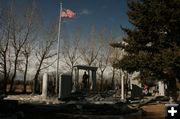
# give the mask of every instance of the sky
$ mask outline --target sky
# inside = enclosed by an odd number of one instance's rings
[[[120,38],[125,33],[121,31],[120,26],[127,27],[131,27],[131,25],[128,21],[127,12],[127,0],[63,0],[63,9],[70,9],[76,13],[76,17],[73,19],[66,19],[62,24],[62,30],[66,31],[69,33],[73,32],[76,28],[80,28],[83,33],[84,34],[88,33],[92,25],[95,25],[98,31],[99,30],[106,26],[113,34],[115,37]],[[53,21],[54,21],[54,19],[58,18],[60,6],[60,0],[34,0],[37,2],[37,6],[39,7],[44,20],[45,20],[45,24],[47,24]],[[21,11],[20,8],[21,8],[31,0],[16,0],[17,4],[17,8],[19,8],[19,12]],[[0,8],[4,4],[12,0],[2,0],[2,5],[0,5]]]

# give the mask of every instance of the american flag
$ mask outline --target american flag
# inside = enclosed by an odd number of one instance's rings
[[[69,9],[64,9],[66,10],[62,10],[61,17],[66,18],[74,18],[76,14],[76,13]]]

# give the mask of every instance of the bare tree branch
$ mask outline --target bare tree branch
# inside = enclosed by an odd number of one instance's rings
[[[48,68],[53,65],[55,61],[54,61],[47,66],[42,68],[43,65],[45,60],[50,59],[48,58],[52,58],[57,54],[52,51],[54,50],[52,50],[56,40],[56,35],[57,31],[56,24],[52,24],[52,25],[49,29],[49,31],[45,31],[46,36],[44,36],[43,41],[42,40],[41,44],[37,44],[40,46],[38,48],[37,46],[36,52],[37,53],[35,53],[38,60],[38,62],[36,64],[37,67],[34,78],[33,79],[34,83],[33,84],[33,93],[36,93],[36,88],[37,80],[42,69],[44,69]]]
[[[74,39],[71,39],[72,42],[69,42],[69,40],[65,38],[64,39],[63,41],[62,54],[65,61],[66,66],[67,64],[68,69],[72,70],[73,66],[78,63],[77,62],[77,61],[80,57],[78,53],[79,44],[80,40],[80,29],[77,29],[74,35]]]
[[[94,64],[92,63],[95,63],[96,60],[98,55],[101,48],[100,49],[98,38],[97,39],[96,27],[94,26],[92,26],[90,34],[88,41],[81,43],[81,48],[80,46],[79,52],[81,53],[81,57],[84,62],[88,65],[90,66]]]

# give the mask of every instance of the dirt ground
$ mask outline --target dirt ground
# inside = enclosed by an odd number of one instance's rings
[[[90,116],[81,118],[84,119],[164,119],[165,105],[166,104],[150,104],[146,105],[142,107],[146,113],[146,114],[142,116],[134,115],[130,115],[115,117],[116,116],[111,117],[103,116],[100,117],[95,115]],[[27,117],[31,117],[26,119],[32,119],[36,117],[36,118],[38,117],[40,119],[59,119],[57,118],[71,119],[72,117],[72,116],[68,116],[60,114],[55,114],[51,115],[50,113],[46,114],[47,113],[34,113],[33,115],[33,111],[31,114],[27,113],[26,116]],[[73,116],[73,118],[76,119],[80,119],[80,117]],[[34,115],[36,116],[33,116]]]
[[[152,104],[143,105],[145,106],[141,107],[145,112],[146,113],[142,116],[130,116],[130,115],[127,117],[121,118],[123,119],[127,119],[125,118],[130,119],[164,119],[165,113],[165,104],[163,103],[164,104],[158,103],[160,104],[154,103],[150,103]],[[39,102],[46,102],[46,104],[59,104],[63,102],[56,100],[58,99],[51,98],[53,99],[45,99],[40,95],[10,95],[5,99],[16,100],[17,100],[22,103],[26,103]],[[59,115],[53,115],[53,116],[49,114],[48,115],[40,113],[34,112],[29,113],[31,114],[27,113],[26,112],[26,117],[27,117],[34,118],[38,116],[39,119],[49,119],[51,117],[52,119],[56,119],[59,118]],[[30,118],[26,118],[28,119]],[[120,117],[119,119],[121,119]]]
[[[164,119],[165,115],[165,104],[150,104],[146,105],[142,107],[145,112],[146,112],[144,118],[142,119]]]

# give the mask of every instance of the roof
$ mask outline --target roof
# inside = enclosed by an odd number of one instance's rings
[[[84,65],[74,65],[76,66],[72,66],[74,67],[72,68],[77,67],[77,69],[88,70],[97,70],[99,68],[97,67],[90,66]]]

